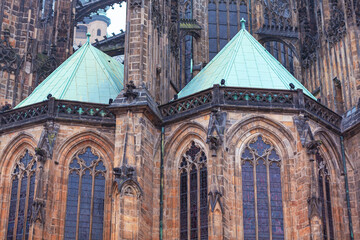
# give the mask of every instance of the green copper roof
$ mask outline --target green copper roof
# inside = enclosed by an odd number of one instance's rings
[[[62,64],[52,73],[25,99],[15,107],[17,108],[29,105],[47,100],[48,93],[57,99],[77,101],[107,104],[109,103],[109,98],[115,99],[123,88],[124,72],[124,66],[117,61],[91,45],[88,41]]]
[[[245,20],[242,20],[243,27],[223,49],[177,94],[179,98],[187,96],[206,89],[212,88],[214,84],[220,84],[222,79],[225,79],[225,86],[232,87],[259,88],[285,90],[290,90],[289,84],[292,83],[295,85],[295,89],[300,88],[307,95],[315,99],[315,97],[279,62],[245,29]]]

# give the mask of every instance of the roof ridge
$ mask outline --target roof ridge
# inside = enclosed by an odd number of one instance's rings
[[[83,47],[84,47],[84,49],[80,56],[80,57],[76,64],[75,68],[68,79],[66,84],[59,98],[62,98],[70,85],[70,83],[74,77],[77,72],[79,68],[80,64],[82,61],[85,55],[86,51],[90,44],[88,40]]]
[[[240,43],[241,43],[244,37],[244,33],[243,35],[244,29],[241,29],[238,34],[237,34],[232,38],[234,39],[238,38],[234,50],[231,54],[231,59],[229,61],[230,65],[229,63],[227,67],[226,67],[224,75],[225,83],[228,76],[229,76],[230,70],[233,66],[234,64],[234,60],[236,57],[239,51],[239,49],[241,45]]]

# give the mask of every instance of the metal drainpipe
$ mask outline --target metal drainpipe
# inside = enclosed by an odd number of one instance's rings
[[[350,200],[349,190],[348,181],[347,171],[346,164],[345,153],[343,136],[340,136],[340,140],[342,157],[344,170],[345,185],[346,191],[347,210],[348,212],[349,223],[350,239],[353,240],[354,240],[353,228],[352,223],[351,213]]]
[[[160,172],[160,207],[159,226],[159,239],[162,240],[163,238],[163,196],[164,178],[164,172],[163,174],[164,166],[164,133],[165,131],[163,125],[161,128],[161,142],[160,147],[161,153]]]

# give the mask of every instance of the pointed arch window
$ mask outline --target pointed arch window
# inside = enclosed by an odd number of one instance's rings
[[[7,233],[7,239],[28,239],[30,226],[31,210],[33,202],[34,197],[36,168],[37,164],[36,159],[26,150],[24,154],[16,164],[11,176],[12,180],[11,190],[10,205],[8,222]]]
[[[283,215],[280,166],[281,168],[281,160],[272,144],[259,135],[248,143],[241,156],[242,168],[242,180],[243,210],[244,239],[284,239]]]
[[[332,213],[330,186],[330,175],[326,166],[325,162],[319,153],[316,154],[316,158],[318,169],[318,174],[319,192],[322,209],[322,223],[323,239],[326,240],[331,240],[335,239],[334,236]]]
[[[89,147],[87,147],[75,155],[72,160],[69,167],[68,187],[67,194],[66,211],[65,226],[64,239],[87,239],[92,240],[99,239],[103,239],[104,206],[105,192],[105,177],[106,169],[99,154]]]
[[[205,153],[193,141],[191,146],[183,157],[180,166],[180,240],[208,239],[208,228],[207,193],[207,159]]]

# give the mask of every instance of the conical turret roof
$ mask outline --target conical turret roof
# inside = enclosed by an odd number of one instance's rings
[[[245,20],[242,20],[242,28],[224,48],[178,93],[179,98],[187,96],[213,87],[214,84],[220,84],[223,78],[225,81],[225,86],[232,87],[257,88],[285,90],[290,90],[290,83],[294,84],[295,89],[301,88],[305,94],[315,99],[315,97],[279,62],[245,29]]]
[[[124,65],[91,45],[89,41],[89,33],[88,35],[88,41],[71,56],[43,81],[29,96],[15,107],[18,108],[40,102],[46,100],[48,95],[50,94],[57,99],[107,104],[109,103],[109,98],[115,99],[123,88],[124,72]]]

